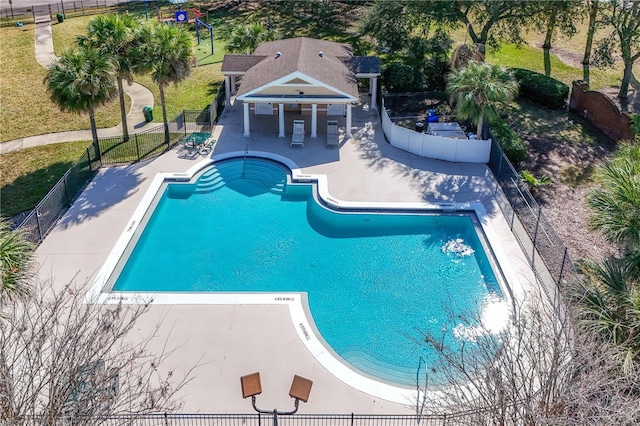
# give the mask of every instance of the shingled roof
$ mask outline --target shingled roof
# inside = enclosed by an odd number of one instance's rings
[[[244,73],[250,69],[261,61],[267,57],[265,56],[246,54],[226,54],[224,57],[221,69],[222,73]]]
[[[360,73],[380,73],[379,59],[375,57],[353,57],[350,45],[302,37],[260,43],[252,55],[225,55],[222,67],[222,73],[244,73],[242,83],[238,92],[238,96],[248,93],[295,72],[299,72],[347,94],[354,97],[358,96],[355,74]]]

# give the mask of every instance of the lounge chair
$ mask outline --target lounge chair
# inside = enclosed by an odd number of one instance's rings
[[[328,120],[327,123],[327,141],[326,139],[327,146],[338,146],[339,144],[338,128],[338,124],[337,120]]]
[[[291,146],[303,146],[305,133],[304,126],[304,120],[294,120],[293,125],[293,130],[292,135]]]

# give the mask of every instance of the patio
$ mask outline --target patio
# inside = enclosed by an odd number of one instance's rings
[[[145,337],[160,320],[162,324],[150,350],[160,350],[168,341],[168,347],[177,349],[165,367],[174,368],[177,375],[201,359],[205,364],[197,369],[182,395],[184,400],[183,412],[220,413],[252,413],[251,402],[241,398],[240,377],[257,371],[261,372],[263,391],[259,398],[260,406],[288,410],[294,403],[288,395],[291,378],[296,374],[310,379],[314,382],[309,402],[300,406],[299,413],[415,414],[415,401],[406,401],[406,405],[389,402],[353,389],[325,369],[306,348],[299,338],[286,305],[154,305],[138,324],[136,335]],[[290,147],[292,123],[294,119],[310,119],[302,114],[286,113],[286,138],[278,138],[278,116],[251,115],[251,137],[243,137],[243,110],[240,102],[226,108],[213,133],[216,143],[212,155],[265,151],[285,156],[297,164],[304,173],[327,175],[329,193],[338,200],[363,201],[454,203],[482,202],[502,247],[495,248],[509,254],[508,260],[514,280],[524,285],[535,281],[527,262],[498,207],[500,192],[489,169],[484,165],[459,164],[426,159],[392,147],[385,141],[377,111],[369,109],[369,95],[361,95],[361,104],[353,108],[353,137],[347,140],[342,137],[338,148],[326,146],[326,116],[318,116],[318,138],[310,138],[307,130],[304,147]],[[43,279],[51,277],[60,285],[72,280],[89,283],[104,262],[157,172],[183,172],[205,157],[184,157],[177,148],[151,161],[124,167],[102,169],[38,249],[36,255]],[[339,116],[338,124],[344,134],[345,119]]]

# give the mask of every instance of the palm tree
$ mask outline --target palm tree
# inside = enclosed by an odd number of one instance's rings
[[[114,74],[114,67],[110,58],[91,48],[79,48],[65,52],[49,66],[45,79],[45,83],[50,94],[52,101],[58,105],[61,110],[80,114],[85,113],[89,115],[93,141],[97,156],[100,157],[95,119],[95,112],[97,108],[111,101],[117,93],[117,89]]]
[[[631,255],[640,251],[640,145],[636,143],[623,143],[617,152],[611,159],[604,161],[597,171],[596,178],[601,185],[592,191],[587,198],[587,203],[591,210],[589,225],[594,229],[601,231],[611,243],[619,245],[625,255]]]
[[[456,103],[458,117],[471,119],[477,123],[477,139],[481,138],[482,129],[485,121],[490,123],[499,117],[497,105],[510,100],[518,93],[518,85],[511,72],[494,64],[483,63],[472,60],[468,62],[468,66],[450,73],[447,79],[447,90]]]
[[[18,230],[11,230],[8,221],[4,219],[0,219],[0,301],[13,298],[28,293],[28,288],[26,281],[30,268],[34,246],[32,243],[27,240],[22,232]]]
[[[259,44],[266,41],[271,41],[279,39],[279,33],[275,30],[267,29],[260,24],[249,24],[236,27],[231,33],[227,47],[227,51],[231,53],[252,53]]]
[[[143,72],[150,72],[152,79],[159,87],[165,134],[165,143],[169,143],[170,138],[165,103],[164,88],[171,83],[177,84],[190,74],[193,61],[191,36],[181,28],[164,24],[155,23],[150,26],[145,26],[141,31],[141,44],[137,50],[137,54],[140,59],[138,69]]]
[[[138,42],[137,31],[139,27],[139,21],[131,15],[115,14],[107,14],[93,18],[89,23],[87,29],[87,36],[80,36],[77,40],[79,45],[96,49],[102,54],[112,56],[118,88],[121,114],[123,137],[126,142],[129,138],[128,128],[126,116],[123,79],[130,85],[133,81],[133,70],[136,59],[133,53],[135,47]]]

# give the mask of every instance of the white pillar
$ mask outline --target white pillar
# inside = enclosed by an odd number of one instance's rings
[[[231,94],[235,95],[236,93],[236,76],[234,75],[232,76],[230,76],[231,88]]]
[[[371,102],[370,109],[377,109],[377,77],[373,77],[370,79],[371,93]]]
[[[244,131],[243,136],[246,137],[250,137],[250,127],[249,114],[249,110],[250,104],[247,102],[243,102],[244,114]]]
[[[230,76],[226,75],[225,78],[225,106],[229,107],[230,105],[230,95],[231,97],[230,88]]]
[[[285,136],[285,131],[284,108],[284,104],[280,103],[281,104],[278,104],[279,127],[279,132],[278,137],[280,138],[284,138]]]
[[[317,138],[317,104],[313,103],[315,104],[310,105],[312,106],[311,127],[311,131],[310,138]]]
[[[347,103],[346,127],[346,134],[347,138],[352,136],[351,132],[352,120],[352,105]]]

